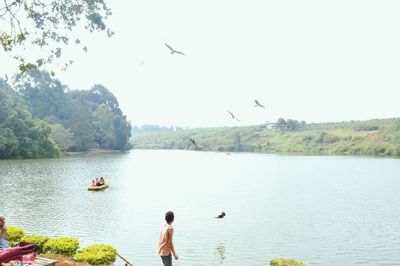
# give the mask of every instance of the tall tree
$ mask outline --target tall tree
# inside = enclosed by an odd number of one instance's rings
[[[73,147],[74,143],[73,138],[74,140],[74,136],[70,129],[67,129],[62,125],[58,123],[54,123],[56,124],[50,124],[51,129],[51,133],[50,136],[57,144],[59,148],[63,151],[67,151],[71,148]]]
[[[107,88],[102,85],[96,84],[84,95],[84,99],[97,104],[98,105],[105,104],[109,109],[109,110],[115,114],[119,115],[123,114],[119,106],[119,103],[117,99]]]
[[[111,149],[111,148],[115,147],[116,138],[115,133],[114,115],[108,108],[105,104],[101,104],[93,114],[93,124],[95,128],[95,140],[101,148]]]
[[[70,128],[73,133],[75,137],[74,140],[74,144],[71,150],[78,151],[85,151],[91,148],[95,147],[95,133],[94,128],[92,124],[92,113],[88,103],[84,101],[76,100],[72,102],[72,111],[71,118],[64,122],[67,128]]]
[[[277,128],[278,128],[282,130],[282,129],[286,129],[287,127],[287,123],[285,119],[283,118],[279,118],[277,121]]]
[[[126,116],[117,115],[114,117],[115,129],[116,142],[114,148],[123,151],[127,150],[131,148],[131,146],[129,142],[131,135],[132,131],[132,127],[130,122],[128,121],[127,120]]]
[[[28,105],[30,110],[34,116],[43,119],[51,116],[55,116],[62,120],[67,119],[70,115],[69,111],[67,107],[65,92],[67,88],[64,84],[63,86],[60,81],[51,77],[49,73],[45,71],[31,70],[28,75],[17,74],[13,82],[13,87],[24,99]]]
[[[33,119],[27,108],[21,99],[14,96],[9,96],[7,97],[0,97],[0,158],[27,158],[50,157],[58,156],[59,152],[58,148],[50,137],[50,127],[45,121]]]

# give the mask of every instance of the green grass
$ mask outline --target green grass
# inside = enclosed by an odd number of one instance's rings
[[[172,132],[150,133],[133,133],[131,142],[135,149],[193,149],[192,145],[188,138],[194,138],[203,150],[227,152],[237,151],[269,153],[289,153],[331,155],[364,155],[379,156],[400,157],[400,117],[391,119],[377,119],[366,121],[357,121],[332,123],[307,124],[304,130],[295,132],[267,129],[257,126],[188,129]]]

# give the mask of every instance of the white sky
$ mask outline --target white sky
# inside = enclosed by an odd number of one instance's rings
[[[256,1],[208,0],[196,1],[184,0],[110,1],[114,13],[108,24],[117,34],[110,39],[103,34],[84,35],[90,53],[84,54],[72,48],[64,56],[74,59],[75,63],[65,72],[57,71],[57,77],[73,89],[87,89],[96,83],[103,84],[116,95],[124,111],[134,124],[153,123],[194,127],[259,124],[267,120],[274,121],[279,117],[292,118],[309,122],[354,120],[400,116],[399,98],[400,94],[400,1],[297,1]],[[0,52],[0,74],[14,72],[13,64]],[[187,54],[170,56],[164,42]],[[268,107],[264,110],[252,107],[254,98]],[[228,116],[228,109],[237,115],[242,122],[237,123]]]

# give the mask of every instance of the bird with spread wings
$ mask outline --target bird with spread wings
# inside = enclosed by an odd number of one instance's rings
[[[255,101],[255,105],[253,106],[258,107],[265,108],[265,106],[260,103],[257,99],[253,100]]]
[[[228,110],[228,112],[231,116],[233,120],[234,119],[239,122],[240,121],[232,112]]]
[[[165,46],[169,49],[171,54],[176,54],[185,55],[184,53],[176,50],[166,43],[165,42]]]
[[[197,150],[198,150],[198,145],[194,139],[190,138],[189,139],[193,145],[194,149]]]

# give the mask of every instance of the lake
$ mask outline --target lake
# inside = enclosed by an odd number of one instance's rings
[[[186,266],[225,265],[233,266],[254,265],[267,265],[271,259],[279,257],[291,257],[306,261],[310,265],[400,265],[400,160],[373,158],[307,156],[288,156],[253,154],[234,154],[182,151],[144,151],[137,150],[124,154],[106,154],[39,160],[0,160],[0,214],[6,216],[8,225],[23,226],[28,233],[55,236],[73,236],[80,239],[82,247],[94,243],[108,243],[116,247],[121,254],[139,266],[162,265],[157,253],[157,243],[166,210],[175,211],[175,244],[180,260],[173,265]],[[86,190],[92,178],[102,175],[110,184],[110,188],[101,192],[90,192]],[[222,210],[228,214],[225,219],[214,219]],[[123,265],[120,260],[116,265]]]

